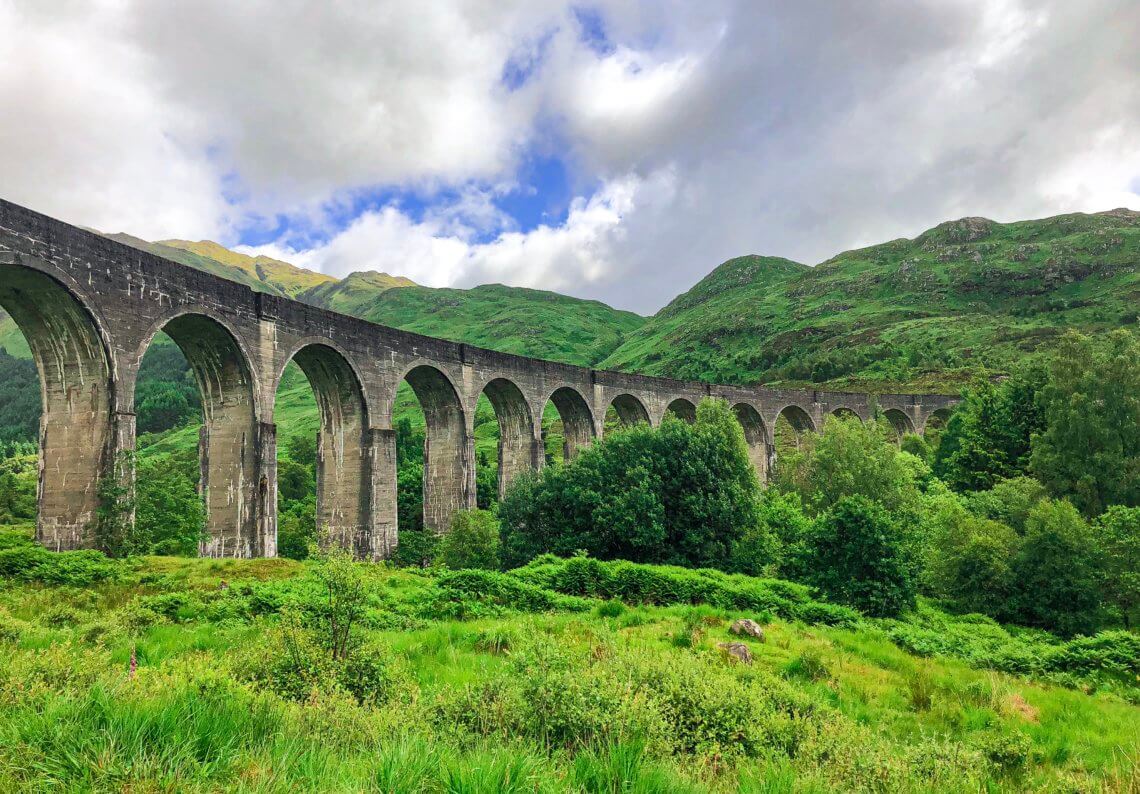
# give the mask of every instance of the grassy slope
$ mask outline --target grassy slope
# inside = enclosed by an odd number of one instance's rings
[[[1135,322],[1140,286],[1140,212],[1119,210],[1091,215],[1076,214],[1003,225],[975,217],[944,223],[912,240],[902,239],[841,254],[811,269],[771,258],[743,257],[728,261],[633,333],[600,366],[655,374],[736,382],[796,383],[812,380],[840,388],[953,390],[969,377],[1003,369],[1070,327],[1097,331]]]
[[[352,274],[341,282],[301,294],[300,299],[396,328],[506,352],[590,366],[616,348],[622,338],[645,322],[643,318],[630,312],[619,311],[599,302],[577,299],[551,292],[489,284],[468,289],[438,289],[416,286],[380,290],[363,288],[365,280],[392,279],[384,274]]]
[[[163,240],[156,244],[166,248],[190,252],[241,270],[286,295],[293,297],[307,289],[323,284],[336,281],[333,277],[298,267],[289,263],[264,256],[253,257],[230,250],[212,241]]]
[[[954,659],[920,658],[903,651],[874,628],[844,629],[774,619],[766,624],[767,642],[746,641],[756,660],[750,668],[722,659],[714,643],[733,639],[725,627],[741,613],[705,608],[635,606],[608,618],[602,611],[536,614],[510,613],[468,621],[408,617],[434,585],[431,575],[373,567],[369,575],[379,594],[368,614],[366,636],[381,643],[412,677],[412,686],[390,704],[371,709],[315,691],[304,703],[290,704],[254,685],[235,683],[248,652],[263,640],[274,619],[252,619],[224,604],[272,604],[241,593],[302,575],[307,566],[285,560],[225,561],[146,558],[125,579],[88,588],[29,585],[6,579],[0,591],[0,648],[0,782],[6,790],[64,788],[107,790],[293,790],[311,787],[344,790],[446,791],[678,791],[989,790],[1136,790],[1140,709],[1119,698],[968,667]],[[509,739],[495,733],[483,738],[441,717],[464,693],[507,673],[518,688],[531,671],[511,673],[512,657],[530,639],[572,661],[563,681],[554,670],[534,671],[558,687],[544,692],[552,728],[576,737],[590,723],[589,696],[597,681],[644,664],[660,670],[704,670],[712,688],[739,700],[741,709],[772,709],[756,692],[786,689],[800,704],[794,713],[771,712],[766,747],[755,757],[728,761],[739,747],[714,745],[653,759],[634,756],[607,772],[557,746],[542,748],[524,723]],[[669,721],[697,722],[710,694],[699,690],[670,696],[685,708]],[[175,609],[172,620],[141,621],[138,598]],[[521,708],[502,695],[498,706],[483,705],[481,713]],[[138,661],[138,674],[127,676],[132,653]],[[587,785],[591,772],[611,781]],[[622,774],[643,779],[622,786]],[[694,615],[699,633],[688,642]],[[709,712],[710,723],[727,717]]]

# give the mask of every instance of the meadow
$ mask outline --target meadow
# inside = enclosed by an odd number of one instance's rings
[[[304,562],[147,557],[111,560],[94,551],[51,555],[32,546],[27,525],[0,532],[0,788],[6,791],[583,791],[941,791],[954,790],[1135,791],[1140,787],[1140,677],[1134,636],[1120,631],[1066,641],[1040,631],[1004,628],[981,616],[949,616],[927,600],[898,620],[864,618],[850,608],[816,601],[808,588],[787,581],[630,563],[544,557],[513,571],[408,570],[321,556]],[[747,616],[763,625],[764,641],[729,634],[731,622]],[[344,654],[330,653],[338,619],[352,617]],[[746,644],[753,661],[744,664],[717,646],[728,641]]]

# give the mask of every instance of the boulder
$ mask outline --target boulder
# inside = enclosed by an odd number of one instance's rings
[[[718,649],[725,655],[733,658],[744,664],[751,664],[753,659],[750,649],[744,643],[736,642],[722,642],[717,644]]]
[[[740,619],[732,623],[729,630],[732,634],[752,637],[762,642],[766,641],[763,629],[757,622],[751,619]]]

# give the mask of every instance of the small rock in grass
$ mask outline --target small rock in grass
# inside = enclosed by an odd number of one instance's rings
[[[753,659],[752,654],[747,645],[739,642],[723,642],[716,645],[724,655],[731,657],[745,664],[751,664]]]
[[[737,635],[743,635],[752,637],[762,642],[766,641],[763,629],[756,621],[749,619],[741,619],[732,623],[730,627],[730,632]]]

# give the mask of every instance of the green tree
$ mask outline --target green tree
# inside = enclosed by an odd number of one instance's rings
[[[1024,366],[1000,384],[985,382],[965,391],[962,402],[950,418],[934,456],[933,472],[957,491],[985,490],[1000,480],[1025,474],[1029,467],[1032,435],[1044,427],[1044,416],[1036,398],[1044,383],[1045,373],[1041,366]]]
[[[799,451],[789,451],[778,459],[773,478],[775,485],[782,490],[799,494],[809,512],[815,514],[824,512],[846,497],[858,495],[878,504],[897,517],[915,508],[919,495],[917,479],[919,460],[899,450],[885,421],[863,423],[856,417],[830,417],[821,434],[807,434]]]
[[[698,408],[693,426],[667,415],[659,430],[642,424],[616,430],[577,456],[572,462],[516,478],[498,510],[502,524],[504,561],[508,566],[522,563],[546,551],[567,556],[582,548],[597,558],[727,567],[738,540],[756,523],[759,485],[749,459],[742,429],[724,401],[704,400]]]
[[[900,449],[913,455],[925,463],[930,464],[933,458],[933,451],[931,447],[923,436],[916,433],[908,433],[903,435],[900,441]]]
[[[946,498],[936,500],[925,517],[929,527],[924,576],[928,590],[961,612],[978,612],[1006,621],[1016,616],[1015,603],[1017,588],[1012,565],[1020,544],[1019,535],[1006,524],[972,515],[954,494],[948,494]]]
[[[1140,610],[1140,508],[1113,506],[1098,518],[1093,527],[1101,551],[1104,568],[1103,592],[1106,601],[1117,609],[1126,628],[1131,628],[1135,623],[1135,616]]]
[[[438,561],[443,565],[454,570],[472,568],[495,570],[499,568],[499,558],[500,538],[498,521],[494,513],[486,510],[459,510],[453,517],[449,531],[440,540],[437,547]]]
[[[192,385],[174,381],[158,380],[147,380],[139,383],[136,395],[137,415],[136,427],[139,433],[159,432],[178,427],[199,416],[200,410],[196,387]]]
[[[36,519],[37,457],[31,444],[10,444],[5,446],[4,452],[11,452],[16,454],[0,456],[0,524],[28,521]]]
[[[135,551],[171,555],[195,556],[205,532],[205,507],[196,486],[198,463],[196,459],[164,455],[139,458],[136,473],[135,522],[140,545]]]
[[[861,495],[842,497],[836,504],[812,523],[791,567],[800,580],[817,587],[831,599],[854,607],[871,616],[896,616],[915,603],[915,592],[907,546],[887,511]]]
[[[1116,331],[1100,342],[1073,332],[1063,337],[1049,365],[1049,379],[1041,394],[1046,428],[1033,439],[1032,470],[1054,496],[1069,498],[1085,516],[1095,516],[1114,503],[1140,507],[1140,343],[1127,331]]]
[[[755,524],[745,530],[733,548],[729,570],[754,576],[773,575],[778,571],[784,559],[786,549],[792,548],[801,543],[810,525],[810,519],[805,515],[798,494],[781,492],[773,487],[764,490],[760,498]]]
[[[1046,490],[1040,482],[1030,477],[1022,476],[998,481],[991,489],[968,494],[965,503],[969,510],[976,516],[1001,522],[1011,527],[1020,534],[1024,534],[1026,521],[1031,510],[1048,496]]]
[[[1071,503],[1065,500],[1044,500],[1033,509],[1027,518],[1025,535],[1012,562],[1014,580],[1018,590],[1017,606],[1019,620],[1027,624],[1056,631],[1065,635],[1092,632],[1099,622],[1102,561],[1091,529]]]
[[[307,559],[310,549],[317,540],[315,493],[311,493],[303,498],[282,504],[278,514],[278,530],[277,547],[278,555],[289,559],[302,560]]]

